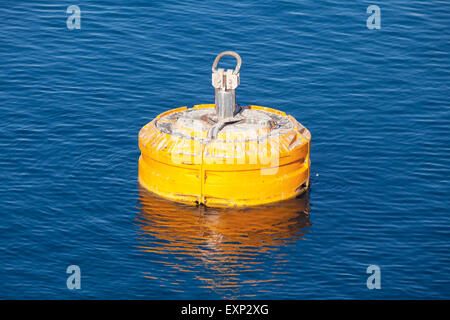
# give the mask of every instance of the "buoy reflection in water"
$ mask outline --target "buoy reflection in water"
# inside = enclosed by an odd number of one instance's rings
[[[270,205],[240,209],[198,207],[171,202],[152,194],[140,187],[140,214],[135,218],[139,227],[138,236],[138,247],[150,257],[149,269],[143,271],[145,277],[174,292],[185,292],[194,286],[212,289],[220,296],[225,298],[250,297],[260,292],[275,290],[277,286],[283,285],[283,280],[276,275],[286,274],[285,267],[289,260],[287,253],[280,252],[280,248],[291,245],[303,238],[311,224],[309,220],[308,192],[298,198]]]

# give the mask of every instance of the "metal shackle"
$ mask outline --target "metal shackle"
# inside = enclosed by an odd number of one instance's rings
[[[217,67],[219,62],[221,58],[228,55],[236,58],[237,62],[236,66],[233,72],[233,74],[238,74],[240,70],[242,64],[242,60],[239,54],[233,51],[225,51],[216,56],[212,66],[212,71],[213,73],[217,71]]]
[[[221,53],[216,57],[212,66],[212,84],[215,89],[215,110],[218,118],[223,119],[232,117],[237,113],[235,99],[236,101],[236,94],[235,90],[239,84],[240,78],[239,71],[241,67],[242,61],[241,57],[236,52],[230,51],[226,51]],[[226,71],[221,68],[217,69],[220,59],[227,55],[233,56],[238,61],[234,70],[230,69]]]

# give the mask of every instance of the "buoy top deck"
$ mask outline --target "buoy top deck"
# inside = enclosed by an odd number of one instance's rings
[[[261,140],[266,139],[271,136],[275,136],[286,133],[294,128],[294,126],[302,126],[294,119],[281,112],[270,112],[276,110],[255,106],[241,107],[235,117],[220,119],[214,111],[215,105],[200,105],[193,108],[179,110],[175,112],[157,117],[155,125],[160,131],[177,137],[188,139],[199,139],[202,143],[206,144],[216,139],[232,142],[232,140]],[[302,130],[307,140],[307,130]]]

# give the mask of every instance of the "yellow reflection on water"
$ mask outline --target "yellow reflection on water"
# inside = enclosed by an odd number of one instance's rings
[[[140,230],[138,237],[139,243],[138,247],[144,252],[150,253],[152,265],[156,264],[161,266],[143,274],[146,278],[158,280],[160,286],[169,287],[176,292],[193,289],[186,287],[186,279],[197,280],[200,288],[208,288],[225,297],[249,297],[253,295],[241,295],[240,288],[247,286],[257,287],[251,292],[267,292],[268,284],[282,285],[284,271],[282,266],[287,264],[291,258],[277,253],[280,248],[303,238],[311,224],[309,220],[309,205],[307,193],[298,198],[274,204],[243,209],[227,208],[209,208],[202,206],[197,207],[170,202],[152,194],[140,187],[139,193],[140,212],[136,220]],[[268,266],[267,260],[270,256],[275,264]]]

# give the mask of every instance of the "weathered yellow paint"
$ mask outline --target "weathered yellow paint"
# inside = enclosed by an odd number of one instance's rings
[[[248,108],[274,113],[287,118],[294,124],[292,129],[276,137],[268,136],[263,128],[257,133],[266,139],[263,143],[243,139],[238,133],[218,134],[217,139],[203,144],[200,139],[206,138],[207,132],[192,128],[181,128],[183,135],[193,137],[189,139],[162,132],[156,126],[156,122],[163,117],[176,112],[187,110],[186,107],[170,110],[162,114],[141,129],[139,136],[139,145],[141,152],[139,163],[139,180],[142,186],[160,196],[174,201],[193,204],[204,204],[208,206],[252,206],[290,199],[304,192],[309,187],[310,165],[309,153],[311,137],[309,131],[293,118],[278,110],[257,106],[249,106]],[[194,109],[214,108],[214,104],[194,106]]]

